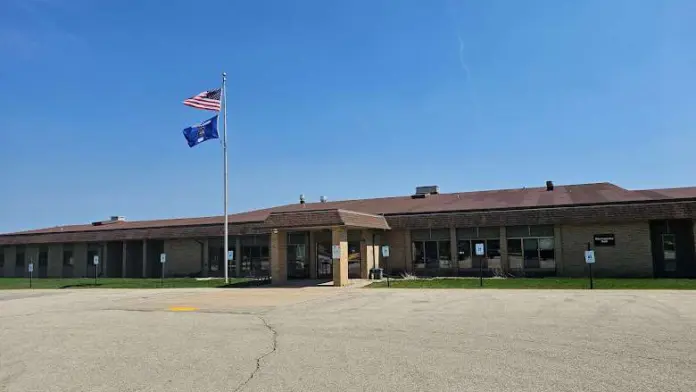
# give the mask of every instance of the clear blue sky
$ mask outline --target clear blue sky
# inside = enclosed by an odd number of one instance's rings
[[[228,1],[4,0],[0,2],[0,165],[0,232],[97,220],[119,213],[132,220],[222,214],[222,156],[219,142],[210,140],[190,150],[180,130],[207,117],[211,113],[182,106],[181,99],[218,85],[221,70],[229,73],[230,211],[239,211],[295,202],[301,192],[311,201],[325,194],[330,200],[408,194],[418,185],[438,184],[444,192],[543,185],[548,178],[559,184],[610,181],[631,189],[695,185],[696,105],[696,2],[690,0],[476,1],[472,0]]]

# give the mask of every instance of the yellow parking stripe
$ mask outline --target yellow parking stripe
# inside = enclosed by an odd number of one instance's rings
[[[174,306],[169,308],[170,311],[181,312],[194,311],[199,309],[195,307],[179,306]]]

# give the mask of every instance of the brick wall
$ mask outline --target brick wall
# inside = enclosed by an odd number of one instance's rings
[[[651,277],[653,273],[653,263],[651,250],[650,231],[648,222],[634,222],[630,223],[599,224],[589,225],[564,225],[560,226],[562,258],[557,259],[557,268],[559,275],[568,276],[587,276],[587,267],[584,261],[584,254],[587,242],[591,242],[596,255],[596,263],[593,267],[593,273],[597,276],[628,277]],[[616,245],[612,247],[605,246],[595,247],[592,242],[594,234],[607,234],[612,232],[615,236]]]
[[[197,274],[201,273],[202,257],[202,244],[195,240],[189,239],[178,239],[174,240],[164,240],[164,250],[166,257],[165,275],[170,277],[177,276],[185,276],[191,274]]]
[[[410,256],[410,239],[408,242],[409,232],[406,230],[393,230],[382,233],[382,245],[389,245],[390,249],[390,257],[385,261],[383,261],[383,268],[385,268],[387,273],[400,273],[408,270],[411,263]]]

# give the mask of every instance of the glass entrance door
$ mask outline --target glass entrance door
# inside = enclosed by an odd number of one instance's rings
[[[332,255],[331,251],[332,243],[330,242],[318,242],[316,245],[316,255],[317,277],[320,278],[332,278],[333,274],[332,263]]]
[[[357,279],[361,278],[362,259],[361,256],[361,245],[359,241],[353,242],[348,242],[348,279]]]

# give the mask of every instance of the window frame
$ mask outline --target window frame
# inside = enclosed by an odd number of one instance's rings
[[[677,256],[676,235],[673,233],[662,233],[661,236],[661,244],[663,263],[663,271],[668,272],[673,272],[677,271]],[[671,250],[667,250],[665,246],[668,242],[665,241],[666,237],[671,237],[671,241],[669,241],[671,244]],[[668,252],[671,257],[667,257]]]
[[[48,264],[49,252],[47,247],[40,247],[39,250],[37,257],[37,264],[35,267],[43,268],[47,268]]]
[[[556,271],[557,269],[556,257],[557,253],[556,250],[555,237],[543,236],[537,236],[519,237],[515,236],[506,238],[508,261],[508,263],[512,254],[510,250],[510,241],[518,241],[520,247],[521,253],[515,253],[514,256],[521,256],[522,260],[521,268],[512,268],[510,269],[523,271],[538,272]],[[539,267],[528,267],[527,264],[526,251],[524,245],[524,240],[532,240],[536,241],[536,259],[538,263]],[[541,252],[551,250],[553,253],[554,268],[546,268],[542,267],[542,261]],[[554,245],[552,249],[542,249],[539,243],[543,240],[551,240]],[[544,260],[548,260],[548,258],[544,258]]]
[[[270,263],[269,254],[270,250],[268,245],[258,244],[247,244],[240,247],[241,254],[240,261],[240,266],[242,274],[251,272],[254,270],[265,272],[269,271],[270,267]]]
[[[483,263],[483,269],[490,269],[490,260],[495,260],[495,256],[491,257],[489,242],[497,241],[497,259],[502,268],[501,242],[499,226],[478,226],[474,227],[466,227],[456,228],[457,258],[456,263],[458,269],[468,271],[481,269],[481,266],[473,261],[475,257]],[[474,255],[474,248],[476,243],[484,243],[484,257]],[[460,245],[464,242],[468,242],[468,258],[460,258]],[[462,266],[462,261],[468,261],[468,266]]]
[[[27,265],[26,260],[26,251],[23,249],[17,249],[16,253],[15,254],[15,267],[20,267],[24,268]],[[21,263],[20,260],[20,254],[21,256]]]
[[[75,260],[74,249],[70,246],[65,246],[63,247],[62,256],[62,262],[63,266],[74,266],[74,258]],[[70,256],[68,261],[66,264],[66,253],[69,252]]]
[[[428,240],[417,240],[411,241],[412,251],[412,264],[413,270],[419,270],[423,271],[441,269],[451,269],[453,263],[451,251],[451,240],[439,239],[432,239]],[[436,256],[432,262],[428,263],[427,248],[426,243],[436,243]],[[422,259],[418,261],[415,250],[417,243],[422,245]],[[446,254],[450,254],[448,258],[442,257]],[[429,264],[437,264],[436,267],[429,266]],[[424,267],[418,267],[421,263]]]

